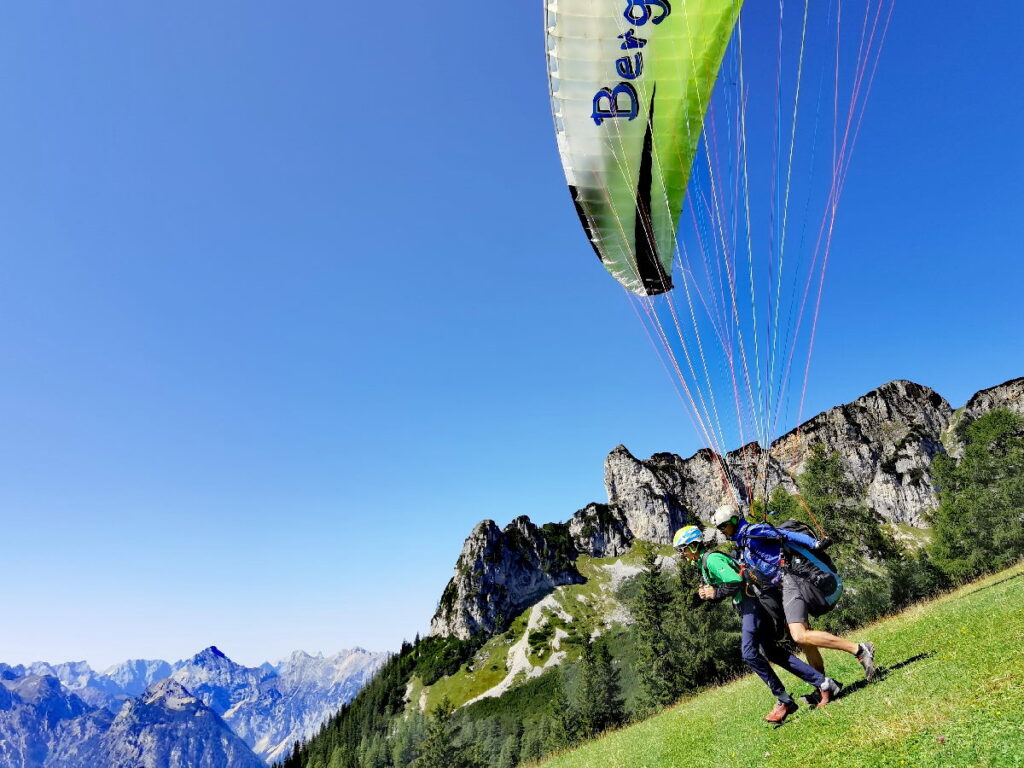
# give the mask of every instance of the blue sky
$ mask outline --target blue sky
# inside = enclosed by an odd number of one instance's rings
[[[624,295],[593,258],[568,200],[549,115],[540,4],[435,7],[405,2],[380,7],[373,18],[339,3],[181,2],[170,4],[37,2],[0,9],[0,313],[0,517],[3,521],[6,631],[0,634],[0,661],[87,659],[100,666],[130,657],[181,658],[213,643],[241,662],[254,663],[302,648],[327,652],[354,645],[386,650],[425,628],[468,530],[481,518],[563,520],[591,500],[603,500],[602,459],[619,442],[643,457],[662,449],[687,454],[701,446]],[[857,396],[895,377],[932,386],[958,406],[976,390],[1024,374],[1024,319],[1020,299],[1024,111],[1017,96],[1023,76],[1024,9],[999,0],[977,14],[909,1],[898,3],[837,224],[808,391],[807,415]]]

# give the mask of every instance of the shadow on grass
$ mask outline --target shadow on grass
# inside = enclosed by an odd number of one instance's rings
[[[921,653],[888,666],[878,666],[873,679],[870,684],[867,680],[862,679],[854,683],[844,686],[836,698],[844,698],[862,689],[868,685],[877,683],[885,679],[890,673],[914,663],[931,657],[935,655],[934,650],[929,652]]]
[[[843,687],[835,699],[844,698],[859,691],[868,685],[882,681],[892,672],[914,663],[931,657],[935,655],[935,651],[929,651],[908,658],[889,666],[878,666],[873,679],[871,683],[863,679]],[[814,693],[799,697],[804,706],[814,709],[818,702],[818,698],[815,691]]]
[[[964,593],[955,597],[954,599],[962,599],[970,597],[980,592],[1019,578],[1024,577],[1024,572],[1020,572],[1013,575],[1003,578],[992,583]]]

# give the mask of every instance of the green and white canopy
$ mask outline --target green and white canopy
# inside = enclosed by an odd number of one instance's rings
[[[711,92],[741,8],[742,0],[546,0],[546,40],[552,108],[560,154],[572,198],[592,245],[608,271],[631,292],[648,296],[670,291],[677,227]]]

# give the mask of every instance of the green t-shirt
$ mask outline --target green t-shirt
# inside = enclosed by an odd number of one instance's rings
[[[702,558],[701,569],[703,578],[712,586],[719,586],[729,584],[742,583],[743,579],[737,570],[735,561],[720,552],[713,552]],[[733,602],[738,605],[743,599],[744,595],[742,589],[733,594]]]

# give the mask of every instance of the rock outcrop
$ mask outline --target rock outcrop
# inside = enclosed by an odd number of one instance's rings
[[[569,531],[577,551],[592,557],[608,557],[621,555],[627,551],[635,537],[631,531],[623,514],[617,506],[606,504],[592,503],[575,513],[569,522]]]
[[[1004,408],[1015,412],[1024,415],[1024,377],[1013,379],[996,386],[980,391],[973,396],[963,408],[963,415],[970,419],[975,419],[987,412],[995,409]]]
[[[955,412],[944,437],[944,444],[952,457],[961,458],[964,445],[964,437],[958,428],[962,425],[976,419],[981,415],[992,410],[1002,408],[1024,415],[1024,378],[1016,378],[990,388],[979,391],[969,400],[965,406]]]
[[[780,484],[789,492],[796,492],[795,478],[804,472],[814,443],[839,454],[848,478],[865,491],[866,501],[887,521],[923,525],[923,515],[938,503],[930,475],[931,460],[944,449],[941,437],[953,414],[950,405],[932,389],[906,381],[893,381],[848,404],[821,413],[775,441],[767,451],[754,442],[722,457],[706,449],[687,459],[663,452],[644,460],[634,458],[623,445],[613,450],[605,463],[605,483],[611,505],[619,510],[635,538],[668,544],[673,531],[690,520],[706,521],[716,506],[727,500],[747,505],[752,497],[766,497]]]
[[[539,528],[520,516],[502,532],[490,519],[477,525],[467,540],[431,624],[431,634],[465,638],[502,631],[516,614],[559,586],[581,580],[573,563],[579,555],[602,557],[622,555],[636,539],[668,545],[675,530],[690,522],[707,521],[715,508],[725,500],[747,506],[753,498],[766,498],[779,484],[790,493],[796,492],[796,478],[805,471],[815,443],[838,454],[847,477],[862,490],[867,504],[889,523],[922,527],[939,500],[930,472],[934,456],[947,451],[957,457],[956,424],[999,407],[1024,413],[1024,377],[977,393],[956,415],[947,401],[932,389],[906,380],[891,381],[850,403],[824,411],[773,442],[767,449],[755,442],[721,456],[706,448],[685,459],[672,453],[658,453],[640,460],[619,444],[605,460],[604,477],[608,503],[592,503],[576,512],[566,524],[549,524]]]
[[[491,520],[480,521],[466,540],[456,565],[455,574],[444,591],[430,628],[432,635],[453,636],[465,639],[482,632],[489,634],[505,626],[519,612],[551,592],[557,586],[584,581],[573,563],[578,553],[572,542],[569,525],[549,524],[540,529],[525,516],[515,518],[503,531]]]
[[[782,474],[788,490],[796,490],[791,480],[804,473],[813,443],[820,443],[829,451],[838,452],[848,478],[865,491],[866,503],[883,518],[893,523],[906,523],[923,526],[923,515],[937,505],[937,494],[930,475],[930,466],[935,455],[944,451],[942,435],[954,413],[946,400],[930,388],[902,380],[888,383],[852,402],[824,412],[774,442],[770,454]]]

